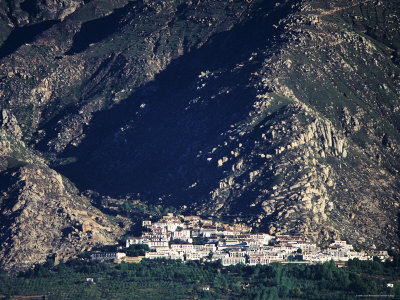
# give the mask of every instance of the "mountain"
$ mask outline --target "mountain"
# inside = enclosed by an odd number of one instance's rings
[[[60,253],[67,257],[100,244],[112,244],[134,225],[128,214],[119,210],[122,206],[139,207],[173,207],[183,213],[213,216],[250,224],[257,232],[302,234],[321,244],[335,238],[345,239],[359,247],[397,248],[399,244],[400,86],[400,1],[323,1],[319,0],[157,1],[96,0],[86,1],[10,1],[0,3],[0,105],[2,112],[0,123],[1,228],[0,239],[1,265],[7,269],[21,270]],[[84,220],[96,220],[96,230],[84,231]],[[44,241],[30,255],[28,250],[35,241]]]

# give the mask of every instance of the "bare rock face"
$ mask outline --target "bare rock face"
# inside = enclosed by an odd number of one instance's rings
[[[7,270],[15,272],[29,268],[34,264],[43,263],[50,257],[55,257],[59,259],[66,259],[71,256],[98,245],[114,244],[121,231],[119,227],[115,225],[104,215],[99,211],[91,206],[88,200],[78,194],[77,191],[69,181],[53,170],[44,167],[26,166],[12,172],[3,173],[1,177],[3,192],[0,198],[1,216],[0,228],[1,254],[0,264]],[[6,181],[8,186],[4,188]]]
[[[397,244],[397,234],[395,229],[398,221],[398,199],[388,191],[396,190],[398,184],[395,176],[381,170],[377,164],[371,165],[362,150],[332,125],[331,121],[321,118],[319,114],[303,104],[293,101],[280,110],[281,120],[276,120],[268,116],[255,128],[251,126],[233,130],[224,144],[228,145],[228,140],[234,141],[235,147],[223,164],[218,162],[218,167],[223,167],[225,176],[219,181],[219,185],[210,193],[214,203],[211,210],[208,203],[203,204],[200,211],[206,214],[232,214],[232,208],[239,206],[243,209],[258,215],[248,223],[270,233],[300,233],[320,244],[339,237],[365,247],[369,246],[367,235],[375,235],[374,242],[381,247]],[[263,105],[264,109],[277,104],[278,99],[268,98]],[[255,144],[250,151],[244,147],[250,139]],[[255,110],[251,119],[260,114],[260,110]],[[252,198],[247,197],[252,190]]]
[[[69,1],[65,0],[49,0],[29,1],[17,0],[8,2],[4,5],[8,5],[7,10],[9,19],[17,26],[23,26],[25,25],[48,20],[52,20],[63,19],[67,16],[71,14],[78,8],[84,4],[84,1],[80,0],[73,0]]]
[[[14,115],[10,113],[10,111],[3,109],[1,112],[0,124],[1,128],[16,139],[21,139],[22,135],[22,132]]]
[[[73,1],[65,0],[61,0],[57,1],[51,0],[45,0],[43,1],[39,1],[36,3],[37,9],[40,13],[40,14],[48,19],[63,19],[67,16],[71,14],[84,3],[82,0],[71,0]]]

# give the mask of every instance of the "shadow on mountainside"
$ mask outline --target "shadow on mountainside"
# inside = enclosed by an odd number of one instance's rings
[[[248,60],[252,52],[259,50],[278,42],[275,38],[280,34],[271,26],[282,16],[277,14],[271,17],[261,16],[238,26],[227,32],[216,34],[204,46],[189,53],[174,61],[150,83],[141,88],[127,99],[110,110],[97,113],[93,119],[84,140],[78,148],[70,147],[62,154],[66,157],[77,157],[76,163],[58,167],[58,170],[75,182],[81,189],[92,189],[105,194],[120,196],[129,193],[139,193],[141,198],[155,200],[161,197],[169,204],[179,205],[208,198],[208,194],[222,176],[224,168],[217,168],[217,159],[208,161],[204,155],[227,140],[226,132],[236,123],[246,118],[255,98],[256,90],[248,84],[251,73],[258,69],[261,62],[256,59],[250,62]],[[212,72],[204,87],[199,87],[199,74],[208,70]],[[229,145],[214,153],[212,157],[221,157],[230,153],[230,147],[235,145]]]
[[[73,39],[73,43],[71,47],[65,54],[68,55],[72,55],[83,52],[88,48],[90,44],[99,42],[106,38],[118,30],[119,23],[125,14],[130,11],[135,4],[134,2],[130,2],[126,6],[114,10],[113,13],[104,17],[86,22],[82,24],[80,31],[75,35]]]
[[[45,21],[38,24],[30,25],[14,29],[11,33],[7,39],[0,48],[0,59],[10,54],[11,54],[24,44],[32,42],[37,36],[54,25],[60,21],[56,20],[53,20],[51,21]]]

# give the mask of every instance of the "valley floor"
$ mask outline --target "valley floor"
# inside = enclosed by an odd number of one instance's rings
[[[240,265],[223,267],[220,262],[204,263],[191,261],[185,264],[177,260],[157,259],[151,260],[145,259],[140,263],[133,264],[123,263],[119,264],[109,263],[86,262],[82,260],[73,260],[54,266],[50,264],[39,265],[33,270],[12,277],[3,272],[0,276],[0,295],[5,299],[18,299],[15,295],[47,295],[47,299],[240,299],[360,299],[375,295],[388,298],[400,299],[400,263],[399,256],[395,255],[394,260],[385,262],[350,260],[347,268],[338,268],[332,261],[319,265],[287,265],[277,264],[250,266]]]

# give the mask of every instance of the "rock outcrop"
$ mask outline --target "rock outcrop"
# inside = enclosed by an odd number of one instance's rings
[[[36,264],[45,262],[49,258],[55,258],[56,262],[61,259],[65,260],[86,250],[90,250],[94,246],[115,244],[117,240],[123,231],[111,217],[105,215],[91,205],[88,199],[80,195],[76,189],[70,182],[55,171],[48,168],[29,165],[1,174],[2,195],[0,197],[1,216],[0,220],[0,239],[1,243],[0,250],[1,255],[0,264],[13,273],[24,270]]]

